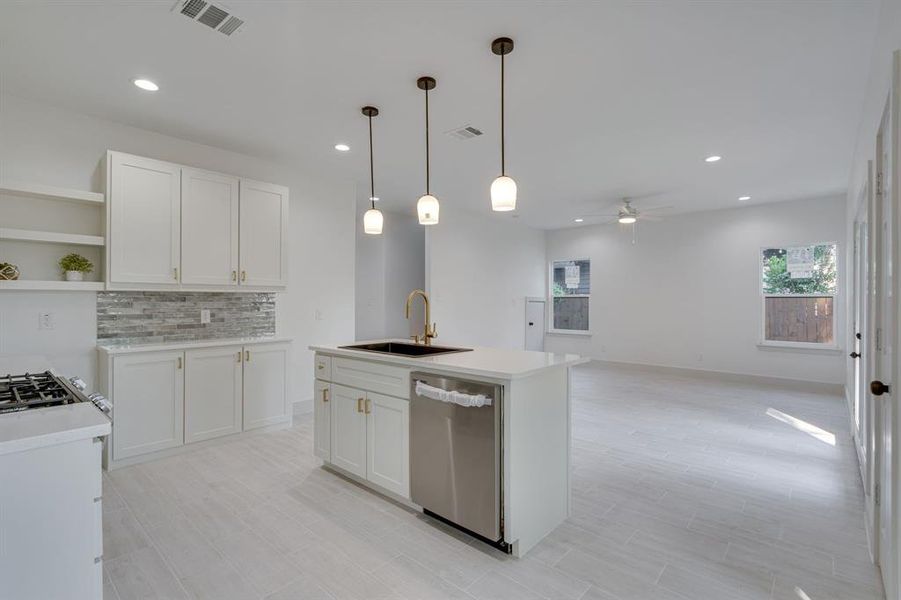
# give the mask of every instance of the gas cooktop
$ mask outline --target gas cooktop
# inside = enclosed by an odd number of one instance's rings
[[[76,403],[88,400],[62,378],[49,371],[38,373],[26,373],[22,375],[10,375],[0,376],[0,413],[5,413],[21,411],[38,408]]]

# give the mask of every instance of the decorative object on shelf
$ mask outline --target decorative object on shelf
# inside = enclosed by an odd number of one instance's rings
[[[11,281],[18,280],[20,274],[19,270],[17,266],[9,263],[4,262],[0,262],[0,280]]]
[[[425,92],[425,120],[426,154],[426,194],[419,198],[417,205],[417,210],[419,223],[423,225],[433,225],[439,223],[439,212],[440,206],[437,198],[430,193],[430,165],[429,142],[429,109],[428,92],[436,87],[436,81],[433,77],[427,76],[422,76],[417,81],[417,87]]]
[[[512,51],[514,46],[512,38],[501,37],[494,40],[491,45],[492,53],[501,56],[501,175],[494,180],[490,189],[491,202],[493,211],[512,211],[516,208],[517,188],[515,181],[506,175],[505,168],[505,66],[504,57]]]
[[[376,107],[370,106],[366,106],[361,109],[363,115],[368,118],[369,134],[370,168],[370,177],[371,189],[370,198],[371,208],[365,212],[363,222],[365,234],[378,235],[382,233],[383,225],[383,215],[375,206],[376,197],[374,190],[374,170],[373,147],[372,117],[379,115],[379,111]]]
[[[65,274],[66,281],[83,281],[85,273],[89,273],[93,271],[93,264],[85,257],[76,253],[71,253],[60,259],[59,264],[60,268]]]

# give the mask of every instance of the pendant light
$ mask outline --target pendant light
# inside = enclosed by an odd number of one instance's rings
[[[425,92],[425,127],[426,149],[426,194],[419,198],[417,205],[417,210],[419,223],[423,225],[433,225],[439,223],[439,212],[440,206],[437,198],[430,193],[430,171],[429,138],[429,109],[428,92],[436,87],[436,80],[428,76],[422,76],[417,81],[417,87]]]
[[[492,53],[501,56],[501,175],[494,180],[491,186],[490,191],[492,210],[497,211],[513,211],[516,207],[517,187],[515,181],[506,175],[505,168],[505,106],[504,87],[505,81],[504,56],[512,52],[514,45],[511,38],[502,37],[494,40],[491,45]]]
[[[383,223],[383,214],[375,207],[374,178],[373,143],[372,124],[372,118],[378,115],[379,111],[376,107],[366,106],[361,109],[362,114],[368,118],[369,132],[370,168],[370,173],[371,193],[370,198],[371,208],[365,212],[363,220],[364,232],[367,234],[378,235],[382,233]]]

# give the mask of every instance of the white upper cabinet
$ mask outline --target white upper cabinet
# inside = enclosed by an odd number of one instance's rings
[[[236,286],[238,269],[239,205],[239,178],[187,168],[182,168],[181,173],[181,228],[182,232],[181,281],[184,285]]]
[[[178,272],[180,253],[180,166],[169,163],[115,152],[108,152],[109,216],[109,240],[108,263],[109,283],[152,284],[156,287],[175,287],[179,284]]]
[[[282,186],[245,179],[241,179],[240,192],[240,282],[241,286],[266,287],[284,287],[287,283],[288,189]]]
[[[282,186],[215,173],[112,151],[107,152],[107,289],[150,290],[178,289],[198,291],[277,290],[286,287],[288,276],[288,189]]]

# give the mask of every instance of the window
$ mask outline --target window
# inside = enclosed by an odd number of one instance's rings
[[[551,288],[550,292],[552,299],[552,331],[563,332],[580,332],[587,333],[589,329],[590,271],[590,260],[567,260],[565,261],[554,261],[551,266]]]
[[[761,283],[764,306],[763,315],[763,342],[778,345],[797,345],[818,344],[829,346],[835,345],[834,328],[834,313],[837,284],[836,243],[822,243],[813,245],[763,248],[761,252]]]

